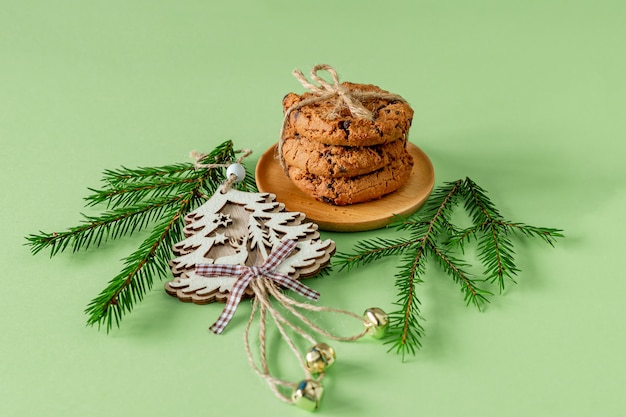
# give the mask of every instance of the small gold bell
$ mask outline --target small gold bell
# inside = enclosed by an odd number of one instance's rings
[[[364,317],[367,323],[365,325],[368,332],[371,336],[377,339],[382,339],[385,335],[388,327],[389,321],[389,316],[381,309],[376,307],[372,307],[365,310]]]
[[[305,359],[305,365],[308,371],[315,373],[319,373],[323,372],[335,362],[336,355],[332,347],[324,343],[318,343],[311,348],[307,353]]]
[[[311,380],[302,380],[292,394],[292,400],[296,406],[297,406],[308,411],[313,411],[318,407],[323,391],[322,385],[318,382]]]

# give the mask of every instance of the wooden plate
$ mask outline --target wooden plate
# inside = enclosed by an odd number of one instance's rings
[[[285,204],[287,211],[301,212],[305,214],[309,220],[318,224],[320,229],[328,231],[349,232],[371,230],[383,227],[390,223],[396,215],[407,215],[417,210],[427,199],[434,186],[434,171],[431,161],[425,153],[412,143],[408,143],[407,148],[414,159],[414,165],[408,182],[398,190],[378,200],[346,206],[336,206],[316,200],[306,195],[295,186],[283,171],[278,160],[274,158],[276,145],[272,146],[260,157],[255,170],[256,181],[259,191],[272,193],[276,195],[276,200]]]

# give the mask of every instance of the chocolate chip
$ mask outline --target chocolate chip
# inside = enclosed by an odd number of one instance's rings
[[[345,121],[341,121],[338,123],[338,127],[346,133],[346,138],[348,137],[349,133],[349,129],[351,122],[350,120],[343,120]]]

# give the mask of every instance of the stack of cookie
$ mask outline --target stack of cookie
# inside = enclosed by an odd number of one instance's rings
[[[336,96],[299,107],[297,103],[312,98],[312,93],[297,94],[289,93],[283,100],[284,111],[289,113],[284,125],[281,149],[283,164],[293,183],[306,194],[318,200],[340,206],[375,200],[400,188],[409,178],[413,165],[412,158],[406,149],[407,135],[412,121],[413,111],[405,101],[394,100],[384,96],[390,94],[376,86],[343,82],[348,91],[372,92],[371,96],[365,95],[361,102],[372,114],[372,120],[354,116],[346,106],[338,105]]]

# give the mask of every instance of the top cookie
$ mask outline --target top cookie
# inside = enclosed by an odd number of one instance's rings
[[[413,114],[411,107],[405,102],[372,97],[365,99],[361,102],[373,115],[373,121],[352,116],[348,108],[344,104],[338,116],[331,120],[327,116],[336,107],[337,97],[333,97],[326,100],[304,106],[291,112],[285,126],[285,134],[291,136],[296,134],[318,142],[331,145],[354,146],[372,146],[390,142],[405,137],[411,125]],[[283,100],[284,113],[292,106],[308,98],[313,97],[312,93],[306,92],[301,96],[294,93],[287,94]],[[343,82],[342,85],[353,91],[357,90],[368,92],[389,93],[374,85]]]

